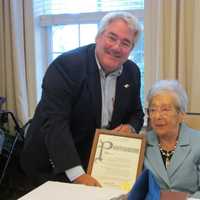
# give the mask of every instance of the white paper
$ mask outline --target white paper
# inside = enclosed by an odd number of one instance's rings
[[[99,142],[96,151],[95,158],[93,166],[91,175],[99,181],[101,185],[118,189],[122,189],[128,192],[132,187],[136,179],[137,175],[137,171],[139,163],[140,150],[142,141],[141,139],[137,138],[120,137],[120,136],[116,137],[115,135],[107,135],[101,134],[99,137]]]

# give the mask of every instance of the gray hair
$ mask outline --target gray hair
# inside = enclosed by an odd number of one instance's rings
[[[154,83],[152,87],[149,91],[147,97],[147,101],[149,105],[151,101],[154,96],[161,92],[165,91],[169,91],[174,93],[177,97],[177,101],[179,108],[181,112],[186,112],[187,108],[188,101],[188,97],[186,92],[185,90],[180,83],[176,80],[159,80]]]
[[[130,13],[128,12],[112,12],[107,14],[101,19],[98,31],[96,37],[97,37],[103,33],[106,29],[109,24],[116,20],[120,20],[118,19],[125,21],[128,25],[128,26],[133,32],[136,35],[134,39],[133,44],[137,44],[136,43],[139,39],[139,37],[141,33],[142,30],[140,25],[138,19]]]

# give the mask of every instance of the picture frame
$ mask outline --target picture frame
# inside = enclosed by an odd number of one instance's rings
[[[146,141],[144,134],[136,134],[130,133],[128,134],[123,132],[113,131],[101,129],[96,129],[95,135],[91,152],[90,157],[87,173],[97,179],[103,187],[110,187],[124,190],[129,191],[136,180],[136,179],[140,174],[143,168],[144,156]]]

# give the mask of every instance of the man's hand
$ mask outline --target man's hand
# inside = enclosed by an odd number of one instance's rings
[[[133,132],[130,126],[131,125],[126,124],[122,124],[113,129],[115,131],[119,131],[123,133],[129,134],[136,133],[134,132]]]
[[[84,174],[78,177],[78,178],[73,181],[73,183],[78,184],[82,184],[90,186],[96,186],[101,187],[101,185],[96,179],[91,176],[87,174]]]

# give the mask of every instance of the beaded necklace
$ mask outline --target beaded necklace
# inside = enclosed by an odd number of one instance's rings
[[[161,146],[160,142],[159,145],[159,147],[161,154],[163,158],[164,163],[166,168],[170,165],[170,161],[172,156],[174,153],[176,149],[177,144],[177,140],[176,143],[173,149],[169,151],[164,150]]]

